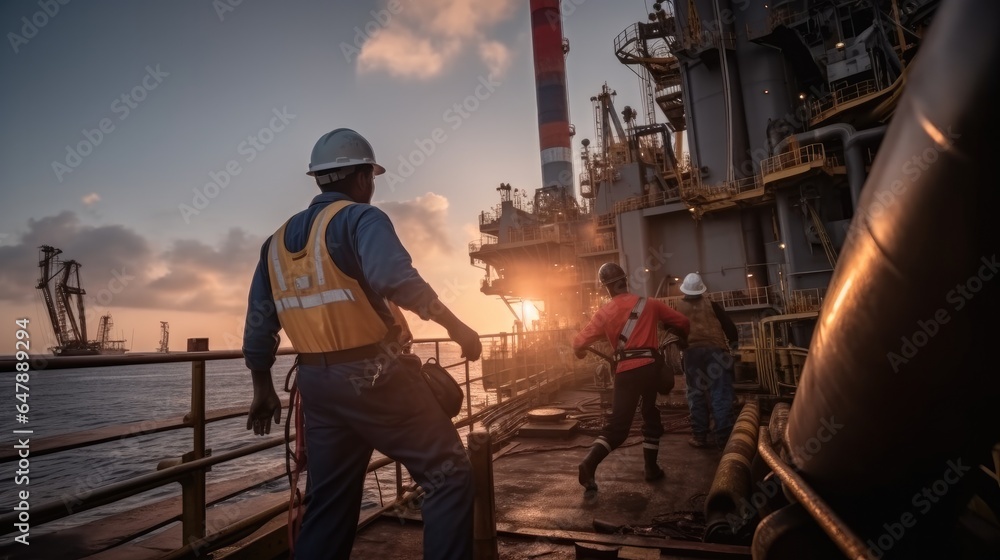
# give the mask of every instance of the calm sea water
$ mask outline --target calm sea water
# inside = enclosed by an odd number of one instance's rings
[[[32,440],[110,425],[182,416],[190,410],[191,363],[179,363],[62,370],[34,373],[30,380],[30,423],[24,426],[14,425],[12,419],[4,419],[5,433],[20,427],[34,429]],[[86,448],[31,458],[29,492],[33,508],[52,501],[63,501],[68,496],[155,471],[159,461],[180,456],[192,448],[192,429],[179,430],[114,441]],[[208,410],[237,406],[248,408],[252,397],[250,377],[242,359],[206,361],[206,406]],[[173,483],[117,503],[79,513],[55,522],[32,528],[32,536],[80,524],[154,500],[181,494],[179,484]],[[216,455],[260,440],[247,428],[244,416],[207,424],[207,445]],[[278,447],[214,467],[206,476],[209,483],[233,479],[255,471],[284,464],[284,447]],[[294,356],[280,356],[272,370],[276,390],[282,395],[285,375],[292,363]],[[442,342],[440,361],[446,366],[460,362],[458,345]],[[378,486],[373,475],[368,476],[364,507],[378,505]],[[479,409],[488,401],[480,382],[473,382],[471,390],[473,409]],[[280,478],[253,493],[288,492],[287,480]],[[3,485],[1,507],[12,508],[15,487],[8,482]],[[394,494],[391,468],[380,475],[382,490],[388,490],[387,500]],[[434,356],[434,344],[417,344],[413,350],[424,359]],[[465,379],[464,365],[449,369],[461,384]],[[470,363],[470,377],[480,377],[480,363]],[[272,427],[272,435],[284,432],[284,410],[281,425]],[[1,466],[12,473],[15,467],[13,462]]]

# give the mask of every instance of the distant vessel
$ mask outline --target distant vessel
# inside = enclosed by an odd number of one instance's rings
[[[62,261],[58,256],[63,253],[60,249],[45,245],[40,247],[40,277],[36,287],[42,294],[48,315],[56,337],[56,345],[50,348],[54,355],[67,356],[111,354],[125,354],[125,339],[112,339],[113,320],[109,312],[101,316],[98,325],[98,337],[94,340],[88,340],[84,299],[86,292],[80,284],[79,271],[80,263],[74,260]]]

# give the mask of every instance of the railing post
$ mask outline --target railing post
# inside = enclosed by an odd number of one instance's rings
[[[467,412],[467,416],[470,420],[470,424],[469,427],[470,431],[474,429],[474,424],[471,420],[473,414],[471,404],[471,392],[470,369],[469,361],[467,359],[464,366],[465,372],[465,388]]]
[[[495,501],[493,479],[491,434],[486,430],[477,430],[469,433],[468,438],[468,446],[473,474],[475,492],[473,531],[474,544],[473,555],[473,560],[495,560],[499,558],[498,550],[495,511]]]
[[[201,470],[192,473],[181,482],[183,507],[182,518],[182,544],[186,545],[204,538],[206,534],[206,494],[205,471]],[[205,360],[192,360],[191,392],[191,409],[187,419],[193,430],[193,450],[184,456],[184,462],[200,459],[206,456],[205,439]],[[207,350],[207,339],[188,339],[188,350]]]
[[[397,503],[400,502],[403,495],[403,484],[402,469],[402,465],[398,460],[395,464],[395,471],[396,493],[395,500]]]

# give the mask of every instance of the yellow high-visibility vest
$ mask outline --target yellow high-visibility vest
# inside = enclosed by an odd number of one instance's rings
[[[273,236],[269,248],[268,266],[272,295],[280,323],[298,353],[318,353],[351,349],[376,343],[383,340],[388,331],[387,325],[370,304],[359,283],[337,267],[327,249],[326,232],[329,223],[338,212],[353,202],[337,201],[326,206],[314,220],[307,243],[301,251],[291,252],[285,247],[284,236],[288,222],[282,225]]]

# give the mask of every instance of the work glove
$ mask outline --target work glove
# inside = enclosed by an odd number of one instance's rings
[[[477,332],[463,324],[462,325],[448,332],[450,338],[460,345],[462,352],[461,357],[465,358],[470,361],[475,361],[480,358],[482,351],[482,345]]]
[[[254,395],[250,408],[246,428],[248,430],[253,429],[255,435],[265,435],[270,433],[272,418],[275,424],[280,424],[281,410],[281,403],[275,391],[269,371],[252,371]]]

